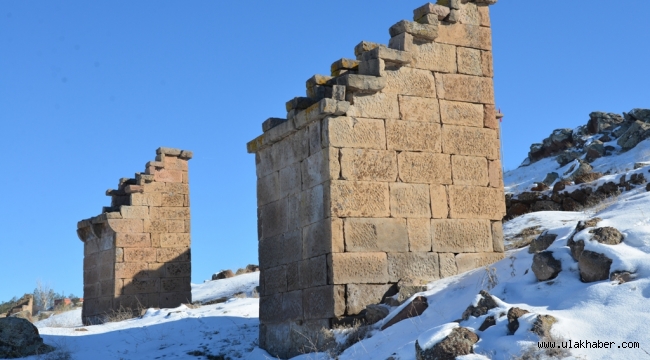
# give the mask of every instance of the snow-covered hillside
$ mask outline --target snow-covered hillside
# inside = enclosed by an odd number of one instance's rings
[[[505,259],[491,266],[430,283],[426,292],[418,294],[427,298],[429,306],[422,315],[404,320],[382,331],[381,327],[404,307],[393,307],[387,318],[373,325],[366,338],[353,345],[339,355],[338,359],[416,360],[416,341],[423,347],[433,347],[459,326],[476,334],[480,340],[473,346],[473,353],[457,359],[535,359],[556,358],[579,359],[650,359],[650,332],[646,329],[650,321],[650,235],[650,194],[644,185],[630,187],[598,204],[575,211],[543,211],[527,213],[504,223],[507,251]],[[192,359],[272,359],[269,354],[257,347],[258,323],[258,299],[253,297],[259,272],[233,278],[192,285],[193,297],[203,303],[242,292],[249,297],[234,297],[222,303],[195,308],[151,309],[141,318],[95,326],[81,326],[80,311],[65,313],[36,324],[46,343],[70,353],[73,359]],[[598,187],[607,182],[618,182],[623,175],[646,174],[650,179],[650,140],[644,140],[625,152],[612,141],[610,153],[591,161],[591,166],[604,176],[582,186]],[[553,171],[566,177],[573,162],[581,163],[580,157],[561,165],[551,156],[506,173],[504,178],[507,191],[516,195],[529,190]],[[584,241],[584,250],[602,254],[612,260],[609,272],[630,272],[625,282],[605,280],[583,283],[578,265],[566,243],[571,238]],[[531,269],[534,257],[524,245],[540,233],[558,235],[547,249],[560,264],[558,276],[546,281],[539,281]],[[615,246],[593,240],[592,226],[573,234],[578,222],[600,217],[594,226],[616,228],[623,236],[623,241]],[[479,306],[482,298],[478,293],[485,289],[496,306],[477,316],[463,315],[469,305]],[[556,321],[543,337],[531,331],[539,315],[551,315]],[[518,317],[519,327],[513,333],[507,314],[515,307],[529,312]],[[538,341],[555,341],[557,345],[571,345],[569,349],[549,351],[538,348]],[[300,355],[297,359],[329,359],[326,353]],[[346,331],[340,329],[335,337],[344,342]],[[566,191],[572,191],[580,186],[567,184]],[[493,325],[486,328],[481,326],[491,320]],[[587,137],[586,144],[595,141]],[[594,343],[601,348],[591,348]]]

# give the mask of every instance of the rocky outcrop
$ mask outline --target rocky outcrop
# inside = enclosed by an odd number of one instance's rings
[[[581,254],[584,248],[584,241],[580,240],[574,240],[576,234],[587,228],[591,227],[595,227],[602,219],[598,218],[594,218],[584,221],[579,221],[576,227],[571,235],[567,241],[567,245],[570,249],[570,253],[574,260],[578,261]]]
[[[229,278],[234,277],[235,275],[232,270],[228,269],[227,270],[219,271],[221,272],[212,275],[212,280],[217,280]]]
[[[552,325],[556,323],[557,319],[550,315],[538,315],[531,329],[531,331],[539,336],[543,339],[550,337],[550,332]]]
[[[428,302],[426,297],[422,296],[417,296],[407,305],[393,317],[385,324],[380,329],[383,330],[405,319],[421,315],[428,307]]]
[[[517,330],[519,326],[518,318],[530,312],[528,311],[517,307],[513,307],[508,310],[507,316],[508,324],[507,326],[509,335],[513,335]]]
[[[612,260],[603,254],[598,253],[587,250],[584,250],[581,255],[578,262],[579,266],[581,280],[584,282],[594,282],[608,279]]]
[[[470,316],[477,317],[487,314],[488,311],[494,308],[498,307],[498,305],[491,295],[486,290],[482,290],[478,293],[481,297],[476,306],[471,305],[463,312],[462,316],[462,320],[467,320]]]
[[[459,356],[473,354],[473,345],[478,342],[479,337],[469,329],[462,327],[457,327],[452,330],[450,334],[441,341],[429,349],[422,349],[417,340],[415,345],[416,349],[416,360],[454,360]]]
[[[0,318],[0,358],[19,358],[34,355],[40,355],[48,353],[54,350],[52,346],[44,344],[43,340],[40,336],[37,328],[27,320],[15,317],[8,317],[6,318]]]
[[[557,234],[550,234],[545,232],[532,241],[529,247],[528,253],[533,253],[540,252],[545,250],[554,242],[557,237]]]

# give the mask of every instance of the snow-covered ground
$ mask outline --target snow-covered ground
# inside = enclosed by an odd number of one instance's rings
[[[614,342],[612,349],[570,349],[569,359],[650,359],[650,311],[650,237],[650,193],[640,186],[622,194],[603,206],[583,212],[539,212],[523,215],[504,224],[506,239],[534,225],[558,236],[549,249],[562,263],[562,270],[556,279],[539,283],[530,269],[533,257],[526,248],[507,251],[505,259],[491,266],[430,283],[428,291],[421,294],[428,298],[429,307],[421,316],[405,320],[380,332],[383,320],[374,325],[371,336],[347,349],[338,359],[380,359],[415,360],[415,341],[433,344],[451,331],[465,309],[476,301],[478,292],[483,289],[497,297],[499,306],[480,317],[462,321],[459,325],[473,330],[481,338],[474,348],[475,353],[458,359],[516,359],[524,352],[536,347],[540,338],[529,330],[538,314],[548,314],[558,319],[551,332],[554,338],[572,343],[588,341]],[[191,309],[184,306],[174,309],[149,310],[142,318],[95,326],[81,326],[79,310],[58,315],[36,324],[45,341],[70,353],[73,359],[206,359],[208,355],[221,355],[233,359],[273,359],[269,354],[257,347],[258,325],[258,299],[235,297],[223,303]],[[624,270],[635,274],[633,281],[621,284],[608,281],[581,283],[577,264],[571,257],[566,242],[578,221],[600,216],[602,220],[597,226],[615,226],[625,237],[620,245],[605,245],[590,240],[586,232],[578,237],[585,240],[585,249],[602,253],[613,260],[611,271]],[[253,296],[259,272],[233,278],[192,285],[193,299],[204,302],[241,292]],[[610,171],[609,180],[628,172],[647,172],[650,167],[632,170],[635,162],[648,162],[650,143],[643,142],[627,153],[598,159],[593,163],[595,171]],[[533,181],[541,181],[547,172],[558,171],[558,165],[551,160],[544,160],[510,172],[505,176],[506,188],[517,192],[529,189]],[[521,325],[514,335],[507,335],[507,318],[499,316],[513,306],[531,311],[519,319]],[[495,315],[496,325],[482,331],[477,330],[488,315]],[[326,354],[304,354],[296,359],[327,359]],[[638,342],[639,348],[623,348]],[[545,358],[539,353],[530,359]],[[394,308],[386,321],[400,308]]]

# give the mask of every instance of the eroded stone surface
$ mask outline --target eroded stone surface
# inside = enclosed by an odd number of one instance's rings
[[[493,250],[492,233],[491,224],[489,220],[457,219],[449,219],[437,220],[433,219],[431,223],[433,238],[433,251],[438,252],[454,253],[465,252],[489,252]]]

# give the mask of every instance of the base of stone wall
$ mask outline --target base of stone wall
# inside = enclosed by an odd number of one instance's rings
[[[330,319],[319,319],[317,320],[300,321],[294,322],[292,321],[274,324],[266,324],[260,323],[259,340],[259,346],[273,356],[278,358],[285,359],[308,353],[326,351],[336,345],[333,337],[328,336],[327,330],[331,328],[331,323]]]

